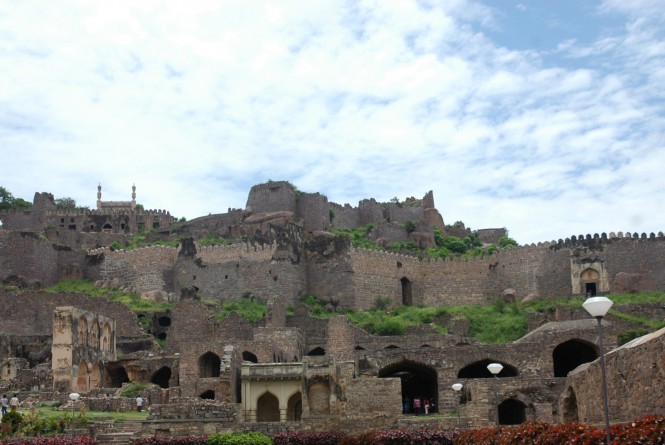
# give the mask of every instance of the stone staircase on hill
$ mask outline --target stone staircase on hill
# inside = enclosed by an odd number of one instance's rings
[[[142,421],[125,421],[115,424],[114,432],[101,433],[96,436],[98,445],[130,445],[135,439],[139,438],[140,433],[142,426]]]

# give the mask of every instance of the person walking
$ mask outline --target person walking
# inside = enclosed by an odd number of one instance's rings
[[[19,400],[17,396],[17,394],[14,394],[12,398],[10,399],[9,404],[11,411],[15,411],[18,409],[19,405]]]
[[[1,413],[0,418],[6,414],[8,407],[9,402],[6,395],[3,395],[1,399],[0,398]]]
[[[139,394],[136,399],[136,401],[137,411],[140,412],[142,411],[142,408],[143,400],[140,394]]]

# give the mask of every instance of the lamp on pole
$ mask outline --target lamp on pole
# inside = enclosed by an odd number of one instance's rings
[[[607,390],[606,375],[604,353],[602,323],[602,319],[607,313],[613,304],[613,303],[609,298],[602,296],[595,296],[587,299],[583,304],[584,309],[593,317],[597,319],[597,326],[599,341],[602,388],[602,392],[604,407],[604,413],[606,433],[606,441],[607,445],[611,444],[609,413],[609,408]]]
[[[460,407],[459,393],[463,387],[463,384],[459,383],[456,383],[451,386],[454,391],[455,391],[457,402],[457,406],[458,426],[462,427],[461,426]]]
[[[498,374],[502,371],[503,367],[500,363],[490,363],[486,368],[491,372],[494,377],[494,391],[496,410],[496,425],[499,426],[499,405],[497,387]]]
[[[72,418],[70,428],[70,433],[73,441],[73,434],[74,420],[75,402],[80,398],[80,394],[76,392],[69,393],[69,397],[72,402]]]

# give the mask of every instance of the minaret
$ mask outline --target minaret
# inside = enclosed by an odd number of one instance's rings
[[[102,206],[102,202],[101,199],[102,195],[101,190],[102,189],[101,184],[98,184],[97,203],[97,209],[100,210]]]
[[[136,188],[135,184],[133,184],[132,189],[132,195],[131,208],[134,209],[136,208]]]

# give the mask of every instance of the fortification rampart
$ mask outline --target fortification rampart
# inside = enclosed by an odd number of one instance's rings
[[[104,261],[99,268],[100,280],[116,280],[120,283],[120,287],[126,288],[138,293],[156,290],[173,291],[173,284],[171,279],[173,267],[177,256],[177,248],[156,246],[127,251],[122,250],[112,251],[107,248],[97,249],[89,252],[89,256],[104,253]]]
[[[247,208],[251,208],[254,213],[274,212],[283,211],[289,211],[295,214],[297,209],[295,187],[286,181],[275,181],[253,186],[249,193],[247,203]]]
[[[243,242],[227,245],[197,246],[197,255],[205,264],[220,264],[235,261],[246,261],[253,262],[269,260],[274,252],[274,248],[270,245],[260,246],[252,246]]]

